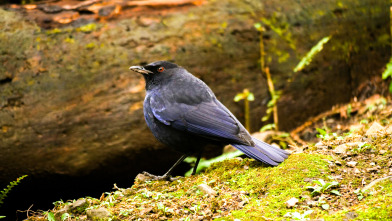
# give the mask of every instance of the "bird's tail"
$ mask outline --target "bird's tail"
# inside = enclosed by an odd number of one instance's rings
[[[238,149],[244,153],[249,157],[264,163],[272,166],[276,166],[280,163],[287,159],[290,154],[286,151],[268,144],[257,139],[253,137],[252,138],[255,144],[255,146],[250,146],[239,144],[230,144],[233,146]]]

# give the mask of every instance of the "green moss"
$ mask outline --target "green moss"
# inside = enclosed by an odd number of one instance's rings
[[[248,205],[242,210],[233,212],[231,218],[239,218],[243,219],[246,213],[245,220],[260,217],[260,214],[267,218],[271,218],[274,220],[282,219],[285,214],[293,210],[286,207],[285,202],[293,197],[299,198],[309,184],[305,180],[305,178],[325,178],[328,174],[327,160],[331,157],[317,154],[294,154],[287,160],[277,167],[262,167],[260,163],[247,159],[242,161],[234,160],[227,161],[215,164],[207,172],[213,173],[215,177],[220,177],[228,182],[230,187],[236,189],[240,189],[249,192],[251,197]]]
[[[324,216],[325,220],[341,220],[345,217],[348,212],[354,212],[358,215],[354,220],[390,220],[392,216],[392,209],[389,207],[392,203],[392,180],[385,180],[381,182],[372,189],[373,194],[366,197],[358,204],[348,209],[340,211],[332,215]]]

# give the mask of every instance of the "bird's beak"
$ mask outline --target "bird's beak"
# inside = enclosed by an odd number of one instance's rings
[[[129,69],[135,72],[143,74],[149,74],[154,73],[146,69],[142,66],[131,66]]]

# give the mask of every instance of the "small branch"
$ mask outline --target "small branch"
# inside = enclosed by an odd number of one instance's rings
[[[269,91],[271,95],[272,99],[275,99],[275,92],[276,94],[273,83],[270,73],[270,72],[268,67],[265,67],[265,72],[267,79],[267,80]],[[275,101],[273,108],[273,118],[275,125],[275,130],[278,131],[279,131],[278,124],[278,116],[277,101]]]
[[[362,189],[363,192],[370,189],[371,188],[376,184],[384,180],[389,179],[392,181],[392,176],[388,176],[386,177],[380,178],[373,181],[367,185]]]

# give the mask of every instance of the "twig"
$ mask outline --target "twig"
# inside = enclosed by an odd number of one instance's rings
[[[354,102],[338,107],[334,107],[330,110],[326,112],[324,112],[314,117],[313,117],[298,127],[290,132],[290,135],[294,140],[302,145],[306,144],[306,142],[301,139],[298,135],[301,132],[315,123],[322,119],[332,115],[345,112],[346,109],[347,111],[348,106],[351,105],[352,111],[357,110],[361,107],[362,103],[360,102]],[[371,100],[372,98],[372,97],[368,99],[367,100]],[[365,101],[364,103],[366,103],[366,100]]]
[[[274,88],[273,82],[271,77],[270,72],[268,67],[265,67],[265,74],[266,74],[269,91],[272,98],[272,99],[276,99],[276,92]],[[279,131],[278,124],[278,113],[277,104],[277,100],[275,100],[273,107],[273,118],[275,125],[275,130],[278,131]]]
[[[26,212],[27,218],[29,218],[29,213],[34,204],[32,204],[28,209],[23,211],[22,210],[18,210],[15,212],[19,213],[22,213]]]
[[[391,179],[392,181],[392,176],[388,176],[386,177],[380,178],[373,181],[367,185],[362,189],[362,192],[369,190],[371,188],[376,184],[382,181],[387,179]]]

